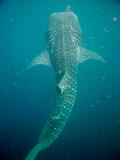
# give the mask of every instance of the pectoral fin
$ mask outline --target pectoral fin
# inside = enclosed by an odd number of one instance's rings
[[[44,65],[50,67],[51,67],[51,64],[48,51],[44,51],[46,52],[43,52],[33,59],[31,63],[27,66],[27,69],[29,69],[37,65]]]
[[[103,62],[104,62],[106,61],[102,58],[103,57],[94,52],[82,47],[78,47],[80,48],[77,48],[77,63],[79,64],[84,62],[89,59],[92,59],[97,60]]]

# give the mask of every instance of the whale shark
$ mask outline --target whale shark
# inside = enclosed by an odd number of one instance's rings
[[[41,53],[36,57],[32,60],[32,62],[28,65],[28,69],[37,65],[43,65],[48,67],[52,67],[53,70],[55,75],[56,80],[55,97],[54,105],[49,118],[42,130],[42,131],[36,143],[26,157],[25,160],[35,160],[40,151],[44,150],[46,148],[52,144],[58,137],[63,130],[71,114],[75,102],[77,90],[77,83],[78,65],[84,62],[89,59],[94,59],[102,62],[106,62],[105,61],[101,56],[94,52],[82,47],[82,34],[78,18],[74,12],[69,9],[71,8],[66,8],[68,9],[64,12],[53,13],[50,15],[48,28],[47,35],[46,46],[46,50]]]

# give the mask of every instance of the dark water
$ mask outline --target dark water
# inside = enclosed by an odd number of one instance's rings
[[[59,1],[55,0],[52,1],[48,0],[44,1],[36,0],[0,0],[0,160],[23,160],[26,155],[35,143],[45,122],[49,115],[54,101],[55,79],[53,72],[50,68],[40,67],[37,66],[29,71],[24,72],[23,69],[29,61],[39,53],[45,49],[45,35],[47,30],[49,15],[53,12],[64,11],[67,4],[71,5],[73,10],[78,16],[82,30],[83,36],[83,46],[100,54],[106,59],[107,63],[105,64],[92,60],[84,63],[79,66],[78,86],[78,92],[75,106],[73,110],[72,115],[63,132],[56,142],[44,151],[39,154],[38,159],[43,160],[120,160],[120,1],[118,0],[63,0]]]

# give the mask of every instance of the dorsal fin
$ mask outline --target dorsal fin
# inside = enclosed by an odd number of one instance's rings
[[[60,87],[61,93],[63,93],[66,88],[68,84],[70,75],[69,76],[68,72],[66,72],[61,80],[58,85],[59,89]]]

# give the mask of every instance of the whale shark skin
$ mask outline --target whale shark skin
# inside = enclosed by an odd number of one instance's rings
[[[63,130],[71,114],[72,109],[75,103],[77,88],[77,71],[78,65],[84,62],[89,59],[93,59],[104,62],[106,61],[99,55],[94,52],[89,50],[82,47],[81,39],[81,35],[82,35],[79,22],[77,16],[71,11],[67,11],[65,12],[54,13],[50,15],[48,30],[47,35],[47,42],[46,40],[47,45],[46,50],[33,59],[33,61],[28,65],[28,69],[37,65],[44,65],[48,67],[52,67],[53,70],[56,78],[56,92],[54,106],[51,112],[51,114],[42,131],[40,135],[36,144],[28,154],[25,159],[26,160],[35,160],[38,153],[46,148],[55,141]]]

